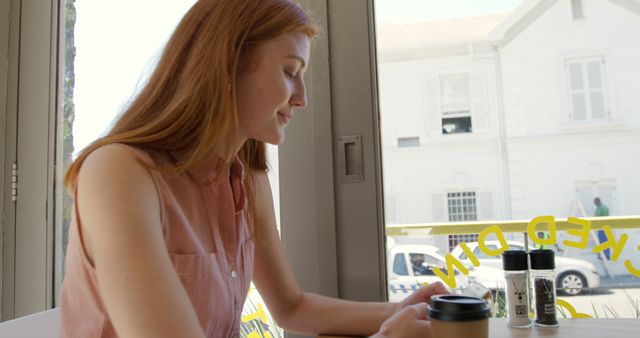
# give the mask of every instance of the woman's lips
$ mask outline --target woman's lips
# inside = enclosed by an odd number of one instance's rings
[[[287,115],[283,113],[279,112],[278,114],[279,118],[285,125],[288,124],[292,116],[291,115]]]

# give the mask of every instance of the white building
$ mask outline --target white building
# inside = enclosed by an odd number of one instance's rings
[[[388,223],[423,223],[462,220],[530,219],[540,215],[569,216],[593,216],[593,198],[599,196],[614,215],[640,215],[640,181],[640,0],[525,0],[514,12],[412,25],[380,25],[377,30],[386,214]],[[632,235],[627,247],[636,248],[640,242],[639,231],[626,231]],[[637,257],[637,252],[630,249],[622,253],[626,255]],[[435,244],[446,250],[447,243],[436,240]]]

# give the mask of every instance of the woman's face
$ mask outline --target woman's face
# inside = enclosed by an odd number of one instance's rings
[[[281,144],[285,137],[284,129],[294,116],[294,109],[305,107],[307,103],[303,76],[309,61],[310,42],[308,37],[301,33],[287,33],[278,37],[255,46],[241,62],[236,80],[236,91],[240,134],[244,139],[252,138],[269,144]]]

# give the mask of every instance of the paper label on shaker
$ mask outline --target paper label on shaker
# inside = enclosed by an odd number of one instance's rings
[[[507,286],[506,290],[507,296],[507,300],[508,316],[510,321],[516,321],[529,322],[529,308],[528,303],[527,282],[526,278],[511,278],[507,280]]]

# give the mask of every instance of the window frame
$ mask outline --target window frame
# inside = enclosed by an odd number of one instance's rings
[[[457,72],[455,73],[443,73],[439,75],[439,85],[440,93],[439,91],[440,99],[440,113],[442,118],[451,118],[448,116],[459,117],[467,117],[471,118],[472,113],[471,108],[471,99],[472,101],[470,78],[470,72]],[[466,77],[466,84],[468,97],[467,98],[468,104],[468,108],[466,113],[454,112],[445,112],[444,103],[444,95],[443,91],[445,87],[446,80],[447,78],[462,77],[462,76]]]
[[[586,124],[608,122],[612,120],[611,103],[608,94],[608,88],[606,62],[606,58],[603,54],[597,56],[593,56],[577,58],[569,58],[564,60],[567,97],[569,104],[569,122],[573,124]],[[598,61],[602,86],[600,89],[593,89],[590,84],[587,66],[588,62]],[[604,108],[604,118],[593,118],[593,107],[590,95],[601,90]],[[585,105],[585,112],[586,118],[583,120],[576,120],[574,113],[574,106],[575,104],[573,94],[580,94],[584,95]],[[572,85],[571,72],[570,67],[575,64],[580,65],[581,74],[584,88],[580,90],[573,90]]]
[[[477,191],[473,190],[474,191],[467,190],[465,191],[451,191],[447,192],[446,198],[447,204],[447,210],[449,218],[449,222],[468,221],[478,221],[478,196]],[[470,199],[470,195],[465,195],[463,194],[472,194],[473,200],[474,214],[475,218],[474,220],[464,219],[467,216],[467,215],[463,209],[465,200]],[[451,211],[452,207],[450,202],[454,200],[458,200],[462,203],[460,204],[461,208],[461,214],[459,214],[463,219],[455,220],[457,219],[451,219],[452,217]],[[450,196],[454,194],[460,194],[460,196]]]
[[[54,290],[53,279],[54,254],[52,249],[54,233],[53,182],[52,168],[49,164],[53,160],[55,125],[52,115],[56,108],[56,95],[57,69],[56,65],[58,2],[53,0],[48,2],[30,2],[11,0],[10,7],[9,68],[7,118],[7,135],[5,141],[5,176],[12,164],[17,164],[17,200],[13,201],[6,190],[3,195],[5,214],[3,221],[3,254],[2,321],[41,311],[52,307]]]

